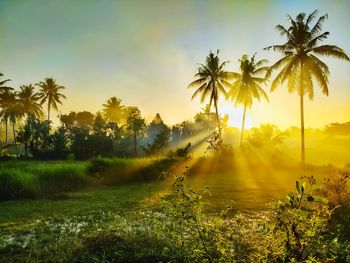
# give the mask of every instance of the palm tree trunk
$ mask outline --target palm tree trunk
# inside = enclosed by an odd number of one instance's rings
[[[6,147],[5,150],[7,155],[7,151],[8,137],[8,121],[6,118],[5,123],[5,146]]]
[[[12,125],[13,138],[13,142],[14,144],[16,139],[15,136],[15,123],[13,120]]]
[[[300,109],[301,127],[301,164],[304,165],[305,163],[305,140],[304,123],[304,99],[303,91],[300,96]]]
[[[18,155],[18,149],[16,144],[15,129],[15,121],[13,121],[12,124],[13,139],[13,141],[14,145],[15,143],[15,147],[16,155]]]
[[[244,111],[243,113],[242,124],[241,133],[240,142],[240,146],[242,146],[243,137],[244,131],[245,121],[246,113],[246,109],[247,105],[245,103],[244,107]]]
[[[48,100],[48,121],[50,121],[50,104]]]
[[[301,63],[300,68],[300,111],[301,129],[301,165],[304,165],[305,163],[305,142],[304,123],[304,97],[303,78],[303,63]]]
[[[221,141],[221,128],[219,116],[217,104],[217,99],[214,99],[214,103],[216,114],[216,118],[219,134],[219,138]]]

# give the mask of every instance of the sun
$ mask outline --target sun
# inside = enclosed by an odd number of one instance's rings
[[[229,127],[236,127],[240,129],[241,129],[242,123],[243,111],[243,107],[239,106],[236,109],[233,104],[225,102],[226,103],[222,103],[220,113],[222,115],[228,114],[229,117],[228,124]],[[245,129],[249,130],[250,129],[254,126],[254,124],[248,112],[246,115],[245,125]]]

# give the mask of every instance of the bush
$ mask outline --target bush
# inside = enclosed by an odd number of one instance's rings
[[[75,190],[80,188],[84,185],[85,181],[85,176],[84,171],[81,167],[65,165],[57,165],[53,166],[45,166],[38,169],[35,172],[38,178],[41,193],[46,194],[57,193]]]
[[[37,186],[37,181],[35,177],[32,173],[13,168],[6,169],[2,168],[0,171],[0,200],[16,199],[34,197],[38,191]]]
[[[110,185],[133,182],[148,181],[156,179],[161,175],[161,173],[169,169],[177,160],[173,158],[166,158],[158,160],[150,159],[128,159],[114,158],[112,159],[102,158],[91,159],[87,167],[88,174],[98,178],[102,181],[103,184]]]

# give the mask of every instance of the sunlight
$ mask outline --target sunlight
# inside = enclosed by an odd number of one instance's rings
[[[235,108],[233,104],[228,102],[223,102],[221,108],[220,114],[223,116],[226,114],[230,115],[229,116],[228,126],[232,127],[236,127],[240,129],[241,129],[242,124],[243,108],[242,106]],[[254,123],[251,117],[251,113],[250,110],[247,110],[246,117],[245,125],[245,129],[247,130],[251,129],[254,125]]]

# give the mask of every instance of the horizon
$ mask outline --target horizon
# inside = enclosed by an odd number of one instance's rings
[[[115,96],[121,99],[123,104],[132,106],[136,104],[149,122],[158,112],[166,124],[172,125],[192,118],[206,104],[200,104],[198,99],[191,101],[193,89],[187,89],[187,85],[193,80],[199,63],[203,63],[209,51],[220,50],[221,61],[230,60],[227,69],[236,71],[238,67],[238,59],[244,54],[252,55],[257,51],[257,59],[267,58],[272,65],[280,56],[271,51],[267,52],[262,50],[266,46],[283,42],[274,26],[278,24],[287,25],[286,13],[294,16],[301,11],[307,14],[318,8],[320,15],[328,13],[328,19],[324,25],[324,31],[330,31],[330,37],[323,43],[335,43],[349,53],[350,35],[344,24],[350,24],[350,19],[346,13],[350,6],[350,2],[344,1],[329,2],[323,1],[294,2],[258,1],[244,3],[220,1],[215,3],[203,1],[163,2],[156,1],[131,3],[106,1],[97,3],[93,1],[25,1],[0,1],[0,13],[2,17],[0,50],[3,58],[0,62],[0,70],[6,78],[13,79],[9,84],[17,90],[19,86],[41,81],[46,77],[53,77],[60,84],[66,87],[64,93],[67,97],[58,111],[52,113],[54,124],[58,123],[56,116],[59,112],[81,111],[86,110],[95,113],[101,109],[104,102],[110,97]],[[328,97],[321,94],[319,87],[315,84],[315,99],[311,102],[307,100],[305,106],[305,127],[321,128],[330,123],[349,121],[350,111],[350,94],[347,90],[350,84],[350,80],[346,78],[350,68],[348,63],[329,58],[321,58],[329,65],[330,71],[329,85],[330,93]],[[299,107],[297,94],[289,94],[284,86],[272,93],[268,92],[270,103],[263,101],[254,104],[252,110],[247,111],[246,129],[265,123],[273,123],[284,129],[293,126],[299,127]],[[235,109],[232,103],[220,100],[220,115],[230,114],[230,126],[240,127],[243,111],[241,107]],[[320,110],[329,108],[333,111],[324,111],[320,115]],[[254,41],[257,34],[261,40]],[[269,92],[269,84],[264,89]]]

